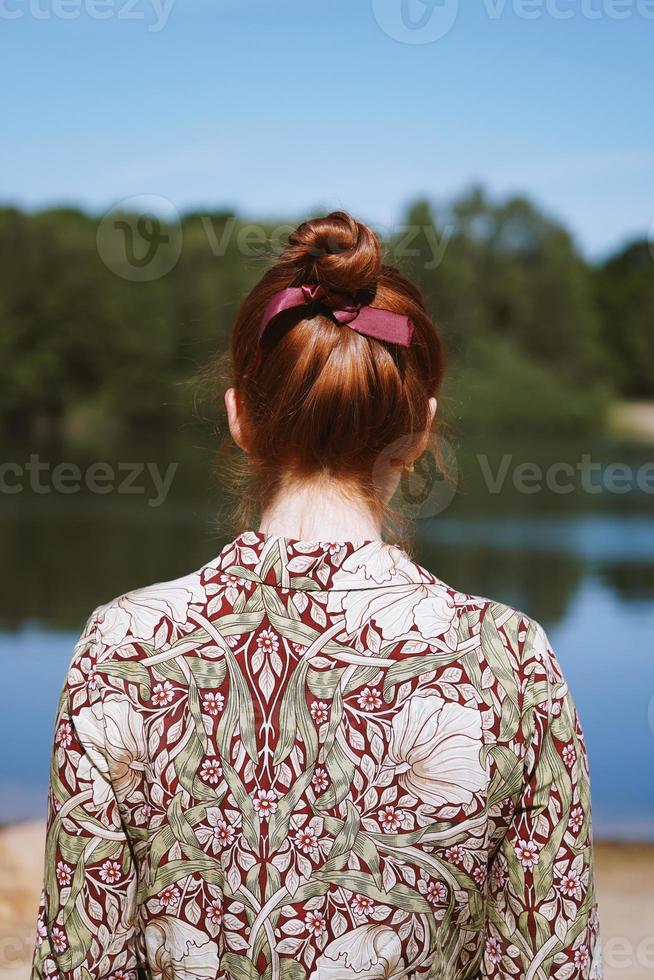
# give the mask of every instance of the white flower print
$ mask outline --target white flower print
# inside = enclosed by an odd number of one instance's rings
[[[57,880],[62,887],[71,884],[73,871],[71,867],[60,860],[56,867],[56,874]]]
[[[76,726],[80,740],[86,751],[79,764],[80,779],[92,781],[94,802],[99,806],[108,803],[112,797],[112,788],[121,799],[130,799],[135,793],[143,778],[147,755],[143,715],[135,710],[126,699],[116,694],[109,694],[101,705],[80,709]]]
[[[210,922],[214,925],[221,925],[223,918],[223,911],[221,902],[218,899],[214,900],[208,905],[206,915]]]
[[[98,633],[102,641],[109,646],[116,646],[123,643],[128,636],[130,640],[152,641],[160,624],[165,619],[177,627],[187,621],[190,605],[204,601],[205,593],[198,575],[191,575],[172,583],[163,583],[130,593],[118,598],[115,602],[103,608],[97,620]]]
[[[120,863],[109,860],[104,862],[100,870],[100,876],[103,881],[109,884],[112,884],[120,880],[122,876],[122,869]]]
[[[220,974],[220,957],[217,944],[199,929],[174,916],[164,915],[149,921],[145,930],[148,967],[153,980],[211,980]]]
[[[178,888],[173,885],[168,885],[157,895],[162,906],[167,907],[175,907],[179,904],[180,893]]]
[[[257,638],[257,646],[265,653],[270,653],[277,652],[279,647],[279,641],[277,635],[271,630],[263,630]]]
[[[327,928],[325,918],[322,912],[315,911],[309,911],[305,918],[305,924],[308,932],[315,937],[319,937]]]
[[[266,818],[276,813],[278,796],[274,790],[258,790],[253,800],[253,805],[255,810],[261,818]]]
[[[297,831],[294,838],[295,843],[299,850],[306,854],[310,855],[317,851],[318,845],[318,838],[315,830],[310,826]]]
[[[382,699],[379,689],[366,687],[361,692],[357,699],[358,704],[361,709],[367,711],[374,711],[382,706]]]
[[[351,907],[355,915],[363,917],[368,915],[374,909],[374,903],[372,899],[366,896],[356,894],[351,903]]]
[[[429,902],[436,905],[444,903],[447,898],[447,887],[442,881],[429,881],[425,891],[425,896]]]
[[[574,951],[574,963],[580,970],[584,970],[589,965],[590,959],[588,949],[584,944]]]
[[[55,738],[56,743],[62,747],[65,748],[69,747],[72,742],[72,728],[69,722],[65,721],[59,725]]]
[[[518,841],[515,847],[515,852],[518,859],[524,868],[532,868],[539,862],[539,851],[537,846],[533,840]]]
[[[378,819],[382,828],[386,832],[395,832],[401,827],[406,815],[402,810],[390,805],[388,805],[378,810]]]
[[[334,576],[334,591],[330,591],[327,606],[329,612],[344,612],[347,633],[357,633],[370,619],[374,620],[384,639],[393,640],[419,638],[431,642],[440,641],[440,645],[450,649],[455,646],[457,613],[455,602],[441,583],[429,581],[427,575],[396,548],[374,542],[359,549],[346,559]],[[369,588],[372,583],[386,586],[386,588]]]
[[[567,767],[571,767],[574,763],[576,759],[576,753],[575,749],[574,744],[570,743],[565,746],[562,751],[562,757]]]
[[[561,893],[567,897],[580,899],[581,895],[581,885],[582,885],[580,872],[574,868],[570,868],[569,870],[561,874],[559,878],[558,886]]]
[[[573,833],[577,834],[583,825],[584,813],[582,806],[577,806],[572,809],[570,819],[570,826]]]
[[[481,716],[477,710],[454,703],[447,703],[437,695],[427,696],[412,696],[392,721],[392,737],[389,749],[389,757],[395,765],[402,786],[420,800],[435,806],[468,804],[472,799],[473,794],[484,790],[489,778],[479,762],[481,739]]]
[[[207,811],[207,822],[208,826],[200,826],[197,830],[198,841],[203,844],[209,843],[213,853],[217,853],[221,850],[232,845],[235,839],[236,829],[232,824],[221,815],[221,811],[216,807],[210,807]]]
[[[163,682],[155,684],[152,693],[152,701],[155,706],[164,706],[170,704],[174,699],[174,690],[170,681],[167,680]]]
[[[310,712],[313,719],[316,724],[321,724],[325,722],[329,719],[329,705],[324,702],[313,702],[310,708]]]
[[[217,716],[224,707],[224,696],[218,692],[207,692],[202,699],[202,707],[205,712],[213,717]]]
[[[317,793],[325,792],[329,784],[329,777],[325,769],[318,767],[314,772],[312,779],[312,785]]]
[[[54,926],[51,932],[52,945],[57,953],[62,953],[67,949],[68,945],[67,937],[63,929],[56,926]]]
[[[222,767],[218,759],[214,758],[205,759],[202,763],[199,775],[202,780],[212,785],[218,784],[222,778],[223,774]]]
[[[402,955],[402,943],[396,931],[388,926],[367,924],[359,927],[330,942],[316,962],[314,971],[310,976],[310,980],[365,980],[388,980],[400,972],[403,966]]]
[[[485,954],[488,960],[495,966],[501,962],[502,956],[502,952],[500,944],[497,938],[493,937],[489,937],[486,941],[485,946]]]
[[[447,848],[444,855],[446,860],[455,864],[463,864],[465,853],[461,845],[454,845],[451,847]]]
[[[225,585],[225,596],[228,602],[232,605],[235,603],[239,593],[239,586],[241,582],[237,577],[230,574],[221,574],[219,580],[223,584]]]

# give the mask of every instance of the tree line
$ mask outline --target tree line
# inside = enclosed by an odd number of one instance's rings
[[[71,208],[29,213],[8,206],[0,210],[0,420],[4,433],[66,437],[81,433],[173,432],[194,410],[193,378],[212,355],[225,348],[239,302],[277,252],[290,226],[248,222],[231,212],[185,215],[178,225],[149,224],[151,243],[135,215],[112,216],[112,224]],[[418,282],[444,337],[449,356],[448,379],[441,406],[450,422],[478,432],[579,433],[597,430],[611,401],[616,398],[654,399],[654,258],[646,240],[634,242],[600,264],[584,260],[568,230],[521,197],[495,202],[476,189],[441,209],[419,201],[409,209],[401,227],[382,230],[387,257]],[[138,253],[140,233],[152,254]]]

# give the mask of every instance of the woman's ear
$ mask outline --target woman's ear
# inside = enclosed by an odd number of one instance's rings
[[[433,397],[429,399],[429,409],[428,424],[426,430],[422,435],[417,446],[417,451],[413,452],[411,461],[412,463],[420,457],[424,453],[427,448],[431,434],[431,430],[436,413],[437,407],[437,399]]]
[[[237,394],[235,388],[229,388],[225,393],[225,404],[230,434],[238,447],[245,451],[245,447],[243,435],[243,429]]]

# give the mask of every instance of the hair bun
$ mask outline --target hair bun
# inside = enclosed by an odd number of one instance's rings
[[[357,221],[344,212],[336,211],[322,218],[315,218],[300,225],[289,237],[289,243],[282,260],[295,266],[303,283],[315,282],[341,292],[353,294],[365,290],[374,290],[381,265],[381,250],[378,238],[369,227]]]

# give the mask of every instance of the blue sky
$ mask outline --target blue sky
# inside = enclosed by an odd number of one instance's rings
[[[0,43],[3,98],[0,200],[30,207],[72,203],[100,212],[124,197],[140,194],[164,195],[179,209],[231,206],[249,216],[289,218],[319,207],[342,206],[377,224],[399,223],[407,203],[421,195],[440,203],[479,181],[497,196],[522,191],[569,225],[585,253],[600,257],[633,236],[646,234],[654,217],[654,140],[651,113],[654,0],[459,0],[347,0],[0,0]]]

